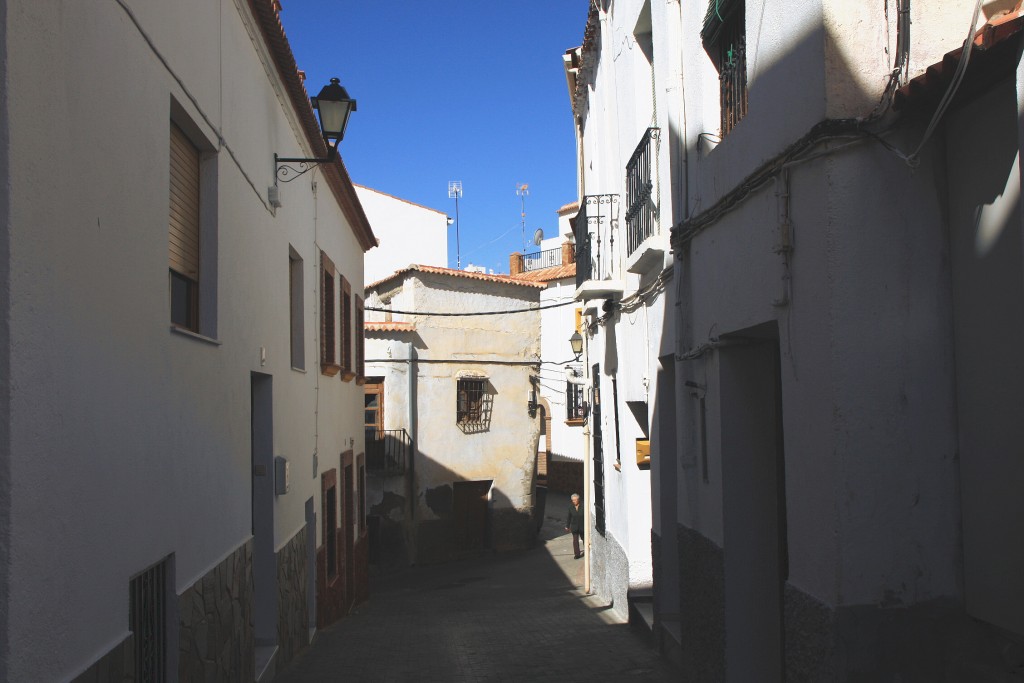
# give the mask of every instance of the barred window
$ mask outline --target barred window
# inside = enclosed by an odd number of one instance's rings
[[[491,394],[488,379],[480,377],[458,378],[457,387],[457,424],[466,432],[472,432],[485,431],[489,426],[491,410]]]
[[[747,110],[747,82],[745,44],[745,3],[741,0],[710,0],[701,35],[706,51],[713,61],[719,73],[720,85],[721,135],[727,135],[745,115]]]
[[[584,387],[582,384],[575,384],[568,382],[566,384],[566,397],[567,421],[571,423],[582,423],[585,418]]]

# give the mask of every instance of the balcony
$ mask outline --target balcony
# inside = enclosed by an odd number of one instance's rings
[[[559,248],[545,250],[526,254],[514,253],[510,255],[510,275],[516,275],[526,272],[537,271],[575,263],[575,247],[572,243],[567,241]]]
[[[664,259],[664,249],[652,248],[650,241],[657,233],[657,214],[658,208],[654,191],[656,186],[657,144],[661,129],[651,127],[647,129],[626,166],[627,204],[626,217],[627,257],[627,271],[635,273],[643,273]]]
[[[379,430],[368,428],[365,432],[365,440],[367,472],[371,474],[392,475],[400,475],[407,471],[412,449],[412,441],[405,429]]]
[[[615,230],[618,223],[617,213],[619,202],[618,195],[605,194],[601,195],[588,195],[583,198],[580,210],[573,223],[576,244],[577,286],[575,298],[583,301],[620,296],[625,288],[616,264],[618,253],[616,249]]]

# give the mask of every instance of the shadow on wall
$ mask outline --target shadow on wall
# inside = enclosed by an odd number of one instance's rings
[[[522,475],[529,487],[528,504],[517,508],[509,496],[493,484],[494,478],[469,480],[421,452],[416,452],[415,463],[418,472],[429,471],[429,481],[441,483],[404,497],[393,491],[386,492],[381,502],[372,506],[369,511],[371,528],[377,527],[371,552],[378,573],[412,564],[431,564],[496,552],[504,552],[529,548],[535,543],[537,526],[534,508],[538,496],[533,462],[523,469]],[[404,490],[411,492],[417,474],[410,470],[402,474]],[[416,515],[423,506],[434,515],[429,519],[417,519]],[[497,475],[497,460],[494,469]]]

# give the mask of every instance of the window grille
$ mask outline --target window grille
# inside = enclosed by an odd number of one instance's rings
[[[135,664],[135,680],[147,683],[161,683],[166,680],[167,644],[167,589],[168,559],[164,559],[130,580],[129,623],[134,636]]]
[[[566,383],[567,415],[567,419],[571,421],[583,421],[586,417],[585,413],[584,386],[580,384],[575,384],[568,382]]]
[[[701,35],[706,51],[715,63],[720,75],[721,135],[727,135],[747,113],[747,75],[745,49],[745,8],[743,0],[710,0]]]
[[[457,423],[465,431],[482,431],[488,429],[490,420],[491,396],[488,390],[488,381],[484,378],[460,378],[457,385]]]
[[[627,231],[627,254],[632,255],[646,239],[652,235],[655,222],[654,204],[652,196],[654,187],[654,178],[652,169],[655,158],[652,152],[652,141],[658,141],[660,129],[653,127],[647,129],[626,166],[627,192],[627,209],[626,213]]]

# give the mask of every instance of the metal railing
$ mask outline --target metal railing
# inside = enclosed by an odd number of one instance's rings
[[[656,142],[659,137],[660,129],[653,127],[647,129],[626,166],[627,200],[626,220],[627,228],[627,255],[632,255],[647,238],[651,236],[655,223],[655,208],[652,195],[654,186],[653,177],[653,166],[652,141]]]
[[[579,213],[575,219],[574,226],[577,276],[576,283],[578,287],[591,280],[599,280],[612,275],[615,258],[615,226],[617,222],[616,216],[619,202],[619,196],[610,194],[584,196]]]
[[[379,474],[401,474],[407,470],[412,448],[412,441],[405,429],[378,430],[368,427],[365,432],[365,445],[367,457],[367,472]]]
[[[526,272],[538,270],[562,265],[562,252],[561,248],[555,248],[522,255],[522,271]]]
[[[721,132],[723,136],[730,132],[745,115],[747,110],[747,83],[745,45],[745,33],[743,21],[744,12],[740,11],[723,27],[719,41]]]

